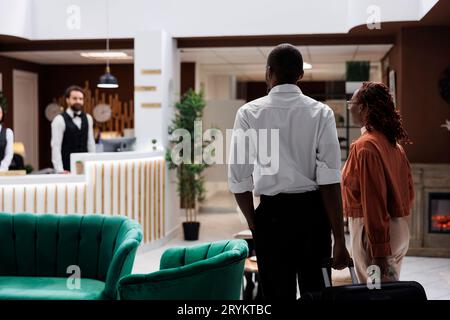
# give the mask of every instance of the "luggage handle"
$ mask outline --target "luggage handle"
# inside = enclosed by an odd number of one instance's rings
[[[331,277],[328,273],[328,268],[332,268],[331,267],[333,263],[333,258],[328,258],[323,261],[322,266],[322,272],[324,283],[326,288],[331,287],[331,285],[330,281]],[[354,268],[354,263],[352,259],[350,259],[348,267],[350,272],[351,279],[353,284],[358,284],[358,282]]]

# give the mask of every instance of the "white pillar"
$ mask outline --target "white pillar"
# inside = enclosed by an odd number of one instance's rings
[[[160,150],[168,146],[168,127],[173,117],[175,109],[174,105],[178,100],[179,95],[180,63],[176,40],[161,30],[137,32],[134,41],[134,74],[135,88],[134,99],[136,144],[137,150],[151,150],[151,139],[157,139]],[[180,219],[181,211],[179,207],[179,198],[176,191],[176,185],[172,183],[175,179],[175,172],[171,171],[169,180],[169,172],[166,167],[166,229],[166,235],[175,234],[180,226]],[[150,91],[150,87],[155,87]]]
[[[165,146],[167,143],[167,133],[168,127],[173,111],[173,105],[176,101],[176,97],[179,86],[179,58],[175,40],[162,30],[139,31],[134,38],[134,79],[135,90],[134,97],[135,123],[136,149],[141,150],[151,149],[151,139],[157,139],[158,146]]]

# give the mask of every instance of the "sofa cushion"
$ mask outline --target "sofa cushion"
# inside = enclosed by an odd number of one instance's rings
[[[80,281],[80,289],[69,289],[66,284],[67,282],[67,278],[59,277],[30,277],[0,276],[0,300],[5,299],[22,300],[26,299],[39,300],[98,300],[104,298],[102,294],[105,284],[104,282],[98,280],[83,278]]]

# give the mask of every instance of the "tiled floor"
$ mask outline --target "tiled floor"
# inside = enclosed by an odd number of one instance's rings
[[[218,213],[213,210],[206,210],[211,213],[203,213],[199,214],[199,219],[201,223],[200,234],[200,239],[197,241],[184,241],[181,233],[162,247],[145,252],[139,253],[136,258],[133,273],[147,273],[157,271],[159,267],[159,259],[166,248],[174,246],[189,246],[204,242],[215,241],[225,239],[231,239],[234,234],[246,228],[246,224],[242,220],[237,212],[232,213],[229,209],[224,213]],[[442,258],[410,257],[409,256],[404,259],[401,276],[401,280],[412,280],[417,281],[423,285],[426,291],[428,299],[450,300],[450,259]],[[214,201],[210,201],[207,207],[211,207]],[[221,207],[226,206],[222,198]],[[228,207],[235,204],[228,202]]]

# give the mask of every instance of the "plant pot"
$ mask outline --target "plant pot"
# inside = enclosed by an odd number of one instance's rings
[[[77,161],[75,165],[76,173],[77,174],[79,175],[84,174],[84,163],[80,161]]]
[[[184,239],[188,241],[193,241],[198,240],[199,235],[199,231],[200,223],[198,222],[183,222]]]

